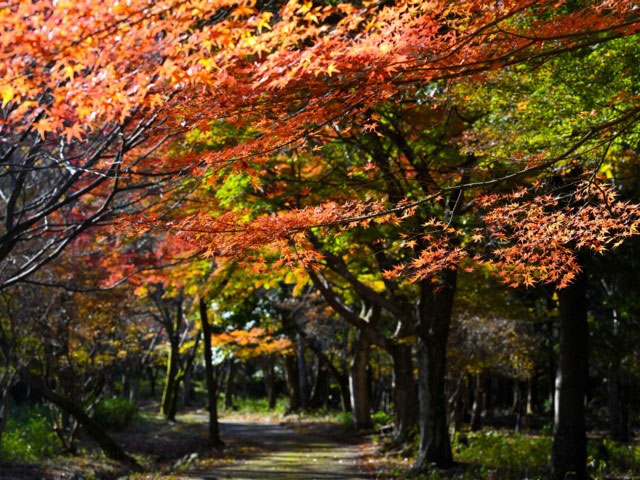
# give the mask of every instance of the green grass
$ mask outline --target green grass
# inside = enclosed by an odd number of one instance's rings
[[[484,430],[482,431],[456,435],[452,444],[455,460],[467,465],[483,478],[493,472],[500,472],[499,478],[542,478],[548,463],[551,451],[551,437],[523,434],[502,430]]]
[[[23,404],[12,406],[1,441],[0,450],[0,456],[3,460],[16,461],[36,462],[53,456],[59,452],[59,442],[52,428],[52,424],[48,412],[41,407]]]
[[[277,397],[275,408],[273,410],[269,410],[268,399],[263,397],[259,398],[251,397],[241,398],[243,397],[236,397],[233,402],[234,408],[231,410],[242,413],[277,413],[284,414],[288,407],[288,399],[285,397]],[[221,411],[229,411],[224,408],[224,403],[221,398],[218,404],[218,410]]]

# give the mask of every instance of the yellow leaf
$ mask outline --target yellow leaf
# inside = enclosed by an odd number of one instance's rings
[[[199,62],[206,70],[207,71],[211,71],[213,67],[214,68],[218,69],[218,67],[214,60],[210,58],[203,58],[199,60]]]
[[[3,109],[14,97],[15,93],[15,91],[11,85],[8,85],[2,88],[2,105]]]
[[[271,30],[270,20],[271,20],[272,13],[270,12],[267,12],[263,13],[256,26],[259,32],[262,32],[262,28],[263,29]]]
[[[141,285],[134,290],[134,294],[140,297],[146,296],[148,292],[147,286]]]
[[[69,79],[73,79],[75,73],[74,70],[73,66],[69,65],[68,65],[64,68],[64,72],[65,78]]]
[[[336,64],[330,63],[327,69],[327,73],[330,77],[334,72],[339,72],[335,65]]]

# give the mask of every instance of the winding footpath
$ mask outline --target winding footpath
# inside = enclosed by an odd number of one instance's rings
[[[193,473],[190,478],[205,480],[227,479],[284,480],[335,480],[375,478],[359,471],[357,461],[360,451],[356,445],[340,442],[315,433],[302,433],[275,423],[250,421],[237,421],[221,421],[221,432],[224,437],[232,437],[240,442],[259,446],[259,452],[248,458],[200,472]]]

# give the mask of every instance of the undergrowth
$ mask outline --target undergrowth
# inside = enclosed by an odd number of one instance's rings
[[[137,411],[135,407],[128,400],[118,397],[111,397],[100,400],[97,404],[93,416],[95,420],[105,428],[120,431],[124,430],[131,422],[135,418]]]
[[[548,478],[548,467],[551,453],[552,437],[547,434],[517,433],[509,430],[493,429],[485,429],[478,432],[458,432],[452,438],[453,459],[459,464],[454,469],[441,471],[435,467],[428,473],[420,475],[408,473],[406,467],[391,466],[382,469],[392,478],[409,478],[418,480],[439,480],[444,479],[469,480],[542,480]],[[628,479],[636,479],[640,470],[640,447],[637,443],[623,444],[605,439],[588,439],[588,466],[591,480]]]
[[[2,437],[0,447],[0,456],[1,460],[34,462],[49,458],[59,452],[58,441],[52,428],[52,424],[49,414],[44,408],[26,404],[12,406]]]
[[[225,408],[221,399],[218,405],[218,411],[234,411],[244,413],[276,413],[283,414],[287,411],[288,405],[288,401],[286,397],[278,397],[274,409],[269,409],[268,399],[263,397],[258,398],[252,397],[235,397],[233,403],[233,407],[229,410]]]

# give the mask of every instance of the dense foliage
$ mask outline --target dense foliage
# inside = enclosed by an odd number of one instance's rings
[[[467,465],[461,475],[550,475],[554,480],[625,474],[637,466],[637,447],[633,444],[640,375],[640,305],[637,300],[640,140],[640,9],[632,0],[297,1],[160,0],[98,1],[41,0],[0,3],[0,456],[33,461],[59,453],[77,455],[91,438],[106,456],[135,471],[143,468],[113,437],[130,427],[138,406],[150,404],[169,422],[187,406],[207,406],[209,448],[222,448],[217,415],[247,405],[284,413],[343,410],[355,431],[374,432],[386,451],[411,452],[414,473],[456,475],[456,461]]]

